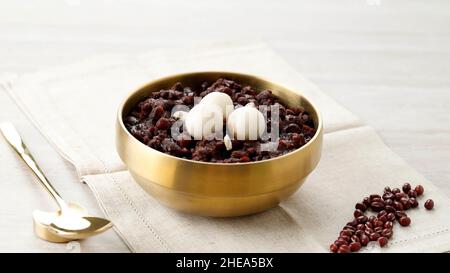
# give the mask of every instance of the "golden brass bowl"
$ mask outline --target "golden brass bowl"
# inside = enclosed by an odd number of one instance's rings
[[[118,111],[116,127],[116,144],[118,153],[133,177],[140,186],[152,196],[167,206],[184,212],[207,216],[222,217],[241,216],[261,212],[276,206],[283,200],[290,196],[302,185],[306,178],[318,164],[321,154],[323,132],[321,116],[315,106],[299,93],[255,76],[243,74],[226,72],[196,72],[170,76],[153,81],[133,92],[124,100]],[[195,87],[200,86],[203,81],[213,82],[222,77],[231,79],[243,84],[249,84],[258,91],[269,89],[285,103],[291,106],[303,106],[312,116],[317,130],[315,136],[304,146],[287,154],[272,159],[255,162],[243,163],[207,163],[184,159],[169,155],[148,147],[132,136],[124,126],[123,119],[131,110],[134,105],[152,92],[171,87],[174,83],[179,82],[186,86]]]

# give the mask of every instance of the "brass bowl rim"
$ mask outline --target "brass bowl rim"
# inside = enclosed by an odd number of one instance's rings
[[[133,91],[123,99],[119,106],[117,113],[117,119],[122,129],[132,141],[137,143],[152,152],[157,152],[166,157],[184,161],[188,163],[192,163],[204,165],[225,166],[238,166],[258,164],[264,164],[281,158],[290,156],[295,153],[300,152],[315,142],[322,132],[323,128],[322,116],[315,104],[313,102],[300,92],[295,92],[291,90],[293,89],[266,79],[266,78],[250,74],[226,71],[220,71],[210,70],[208,71],[199,71],[179,73],[157,78],[141,86]],[[271,83],[288,90],[299,95],[308,102],[316,113],[318,122],[315,134],[306,144],[299,148],[277,157],[258,161],[247,162],[227,163],[205,162],[182,158],[167,154],[152,148],[146,145],[140,141],[129,132],[125,126],[122,118],[123,110],[130,98],[143,89],[148,87],[158,82],[167,80],[173,78],[198,75],[212,73],[224,74],[248,77],[252,77],[256,80]]]

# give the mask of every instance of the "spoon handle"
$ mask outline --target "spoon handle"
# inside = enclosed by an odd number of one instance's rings
[[[23,141],[20,135],[15,128],[10,122],[0,124],[0,130],[4,136],[7,141],[20,156],[23,160],[39,179],[40,182],[51,195],[55,200],[58,204],[61,210],[62,210],[68,206],[56,190],[51,184],[42,171],[36,162]]]

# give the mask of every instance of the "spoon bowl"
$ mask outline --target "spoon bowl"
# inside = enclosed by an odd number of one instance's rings
[[[88,215],[87,210],[81,206],[75,203],[68,203],[67,209],[63,211],[59,210],[56,212],[49,212],[37,210],[33,211],[33,218],[35,233],[42,239],[53,242],[65,242],[82,239],[101,233],[112,227],[112,223],[108,220],[103,218]]]

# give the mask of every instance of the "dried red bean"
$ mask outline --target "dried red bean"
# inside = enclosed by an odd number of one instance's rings
[[[428,199],[424,204],[424,207],[428,210],[429,210],[433,209],[434,205],[434,201],[432,199]]]
[[[396,210],[393,206],[387,205],[386,204],[385,209],[388,213],[395,213],[396,211]]]
[[[409,217],[405,216],[406,217],[401,217],[399,220],[400,225],[403,226],[409,226],[411,222],[411,219]]]
[[[364,215],[362,216],[357,217],[358,224],[359,223],[366,223],[368,219],[368,217]]]
[[[412,197],[416,198],[417,196],[417,192],[415,190],[411,190],[408,192],[408,196],[411,197]]]
[[[386,201],[386,200],[390,199],[395,198],[395,195],[390,192],[386,192],[388,193],[384,193],[382,197],[382,199]]]
[[[380,221],[381,222],[384,224],[388,219],[387,220],[387,215],[383,215],[378,218]]]
[[[340,233],[340,237],[330,247],[331,252],[345,253],[349,251],[358,251],[362,246],[366,246],[371,241],[377,241],[380,247],[384,247],[388,243],[388,239],[393,236],[393,231],[394,221],[397,220],[401,226],[410,226],[411,220],[404,211],[410,208],[416,208],[418,205],[417,197],[423,194],[424,190],[422,186],[418,185],[412,190],[410,183],[405,183],[401,190],[397,188],[391,189],[386,186],[381,198],[379,194],[372,194],[368,197],[365,197],[362,202],[355,204],[354,219],[351,224],[349,222]],[[434,205],[434,201],[430,199],[425,202],[424,206],[428,209],[432,209]],[[367,217],[364,213],[369,208],[378,214]]]
[[[359,236],[355,235],[354,234],[351,238],[351,242],[360,242]]]
[[[353,234],[354,233],[349,230],[344,230],[340,232],[340,236],[352,236]]]
[[[396,193],[395,195],[395,199],[398,201],[407,196],[403,193]]]
[[[384,209],[384,203],[378,202],[375,202],[371,203],[371,209],[376,212],[378,212]]]
[[[401,211],[405,209],[404,208],[402,204],[403,203],[401,203],[397,201],[394,202],[394,207],[397,211]]]
[[[408,216],[407,215],[404,211],[397,211],[396,214],[396,218],[399,218],[397,219],[404,217]]]
[[[350,244],[350,250],[353,252],[359,251],[361,248],[361,244],[358,242],[354,242]]]
[[[376,229],[376,227],[380,227],[384,226],[384,222],[379,220],[375,220],[373,224]]]
[[[367,210],[367,206],[363,203],[358,203],[355,205],[355,209],[363,211],[363,212]]]
[[[395,214],[396,213],[389,213],[387,216],[387,220],[392,222],[393,221],[396,219]]]
[[[349,226],[355,227],[358,223],[356,219],[354,219],[346,224]]]
[[[410,207],[411,206],[408,198],[403,198],[399,201],[402,203],[404,210],[408,210]]]
[[[393,222],[392,221],[388,221],[384,224],[384,228],[388,229],[392,229],[393,227]]]
[[[419,196],[423,195],[424,191],[424,190],[423,186],[419,185],[418,184],[415,188],[415,190],[418,196]]]
[[[366,246],[367,246],[368,242],[369,244],[370,238],[365,234],[364,234],[360,236],[360,241],[361,245]]]
[[[338,253],[337,252],[339,248],[336,244],[331,244],[330,247],[330,251],[334,253]]]
[[[371,202],[376,198],[381,199],[381,196],[377,194],[371,194],[369,197]]]
[[[381,198],[375,198],[370,202],[372,203],[376,202],[383,203],[384,205],[384,200]]]
[[[388,238],[387,238],[383,236],[384,237],[379,237],[378,240],[378,244],[381,246],[379,247],[384,247],[388,242]]]
[[[338,247],[342,245],[348,245],[348,242],[342,239],[339,239],[335,241],[334,244],[338,246]]]
[[[390,229],[384,229],[381,233],[381,235],[387,238],[391,238],[393,234],[393,231]]]
[[[370,206],[370,198],[369,197],[365,197],[363,200],[363,205],[364,203],[367,207]]]
[[[338,253],[349,253],[351,250],[349,246],[347,245],[344,245],[340,246],[337,252]]]
[[[369,237],[371,241],[375,241],[379,239],[377,238],[380,238],[380,235],[378,233],[374,232],[370,234]]]
[[[373,229],[369,228],[366,228],[364,231],[365,234],[369,236],[374,232]]]
[[[414,208],[418,207],[419,203],[418,202],[415,198],[410,198],[409,201],[411,207]]]
[[[364,215],[364,212],[362,210],[358,209],[356,209],[353,214],[355,218],[357,218]]]
[[[379,226],[375,228],[374,231],[374,232],[379,233],[381,233],[383,231],[383,227]]]
[[[376,217],[378,218],[384,215],[387,215],[387,211],[385,210],[383,210],[379,212]]]
[[[408,193],[411,189],[411,187],[410,183],[405,183],[402,188],[402,189],[404,193]]]
[[[355,229],[355,227],[349,225],[345,225],[343,228],[343,230],[349,230],[354,231]]]

